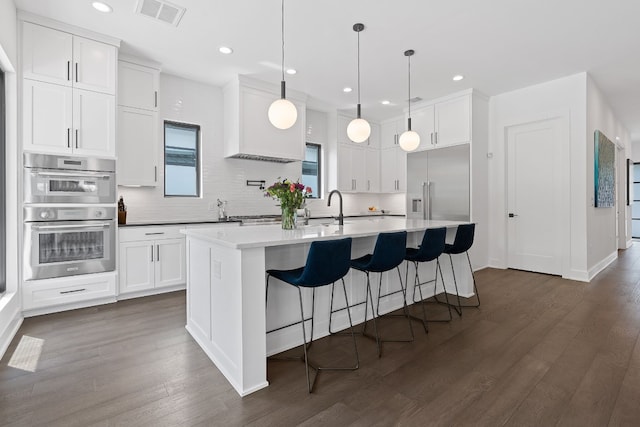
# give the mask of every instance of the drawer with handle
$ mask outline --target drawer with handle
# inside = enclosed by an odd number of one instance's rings
[[[116,292],[116,278],[115,274],[89,274],[84,275],[62,278],[29,281],[25,281],[23,287],[23,309],[26,310],[61,305],[83,301],[102,298],[114,297]]]

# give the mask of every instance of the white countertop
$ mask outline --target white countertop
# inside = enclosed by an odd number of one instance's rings
[[[318,240],[328,240],[346,237],[361,237],[374,236],[383,232],[405,231],[410,232],[423,230],[430,228],[446,227],[451,228],[468,222],[454,221],[436,221],[386,217],[363,220],[345,221],[344,226],[332,225],[313,225],[305,226],[292,230],[282,230],[281,224],[222,228],[216,227],[193,230],[185,230],[181,231],[188,236],[223,246],[235,249],[278,246],[301,243]]]

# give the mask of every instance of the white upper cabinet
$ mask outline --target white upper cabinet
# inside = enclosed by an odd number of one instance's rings
[[[380,148],[386,148],[397,147],[399,143],[399,135],[404,131],[406,126],[405,121],[403,117],[398,117],[381,123],[380,128]]]
[[[160,71],[157,69],[121,60],[118,69],[118,105],[154,111],[158,111],[158,101],[159,79]]]
[[[75,154],[93,156],[100,156],[106,154],[115,154],[116,131],[115,122],[115,100],[113,96],[85,90],[73,90],[73,135],[74,139],[72,149]]]
[[[293,103],[297,110],[297,120],[291,128],[284,130],[278,129],[271,124],[268,118],[268,110],[271,104],[280,97],[279,89],[271,85],[241,76],[224,86],[225,124],[224,128],[225,142],[225,157],[257,159],[267,159],[284,162],[303,160],[305,152],[306,106],[306,95],[287,90],[287,99]]]
[[[73,44],[73,57],[74,65],[73,69],[74,79],[73,86],[76,88],[100,92],[115,95],[116,90],[117,50],[114,46],[81,37],[74,35]]]
[[[471,142],[471,94],[463,94],[465,95],[453,97],[422,106],[416,106],[415,110],[412,110],[412,129],[420,135],[421,141],[418,151],[452,145],[467,143]]]
[[[391,193],[406,192],[406,152],[398,147],[393,147],[381,150],[380,175],[380,192],[387,193]]]
[[[48,153],[73,154],[111,157],[115,156],[115,103],[117,46],[100,42],[29,22],[22,22],[22,37],[23,103],[22,114],[24,150]]]
[[[23,53],[22,57],[23,77],[34,80],[68,86],[72,86],[73,37],[71,34],[27,22],[23,23]]]
[[[118,129],[117,150],[118,154],[117,171],[117,185],[157,186],[157,151],[159,147],[158,135],[158,113],[148,110],[118,106]]]
[[[45,83],[33,80],[23,80],[23,141],[24,149],[28,151],[55,152],[72,151],[73,111],[72,105],[73,99],[73,92],[71,88],[63,86]]]
[[[323,112],[307,109],[306,114],[306,142],[322,144],[328,142],[328,134],[327,129],[328,125],[327,120],[328,122],[327,114]]]
[[[112,45],[92,40],[28,22],[23,22],[23,77],[29,79],[115,95],[117,48]]]

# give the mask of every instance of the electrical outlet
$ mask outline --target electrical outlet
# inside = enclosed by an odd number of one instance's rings
[[[216,203],[212,202],[211,201],[208,205],[208,210],[211,211],[215,211],[217,208]]]

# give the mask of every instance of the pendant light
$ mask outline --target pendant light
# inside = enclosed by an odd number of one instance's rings
[[[357,78],[358,92],[357,115],[356,119],[352,120],[347,127],[347,135],[353,142],[360,143],[364,142],[369,138],[371,131],[370,125],[366,120],[361,118],[360,87],[360,32],[364,30],[365,26],[361,23],[355,23],[353,29],[358,34],[357,55]]]
[[[281,98],[273,102],[268,109],[268,118],[272,125],[279,129],[288,129],[294,125],[297,119],[297,110],[294,104],[286,98],[285,68],[284,29],[284,0],[282,0],[281,15],[282,54],[282,69],[281,92]]]
[[[420,138],[419,134],[411,129],[411,109],[410,111],[411,103],[411,64],[410,60],[411,56],[415,53],[414,50],[408,50],[403,53],[408,59],[408,92],[409,96],[408,101],[408,126],[407,131],[403,132],[399,139],[399,144],[402,149],[406,151],[414,151],[419,146],[420,142]]]

